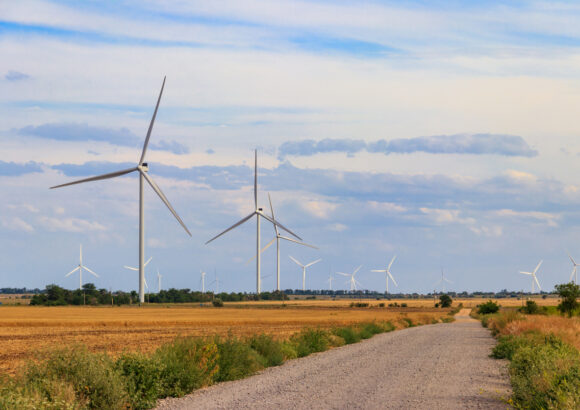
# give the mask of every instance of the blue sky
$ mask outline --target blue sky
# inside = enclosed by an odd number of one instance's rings
[[[81,2],[36,0],[0,3],[0,152],[0,261],[0,287],[43,287],[50,282],[73,288],[77,281],[63,276],[77,264],[78,244],[83,243],[86,265],[101,275],[95,282],[98,287],[134,290],[138,280],[123,265],[137,265],[138,181],[134,176],[53,190],[49,186],[134,165],[138,159],[163,76],[168,78],[148,152],[151,173],[192,232],[190,239],[152,191],[146,193],[147,255],[152,257],[150,279],[160,269],[165,287],[199,288],[199,271],[217,272],[227,291],[254,291],[254,266],[245,262],[254,255],[255,226],[252,222],[206,246],[204,242],[252,210],[252,150],[259,149],[260,203],[265,206],[270,191],[279,219],[320,251],[282,244],[282,288],[300,288],[301,272],[287,255],[306,261],[322,258],[309,272],[307,287],[324,289],[329,272],[351,271],[363,263],[359,278],[365,289],[384,290],[384,278],[371,272],[398,255],[393,271],[402,292],[430,292],[443,267],[455,290],[530,289],[529,280],[517,271],[531,269],[543,258],[539,279],[544,290],[567,280],[572,267],[566,252],[580,259],[580,186],[576,177],[580,171],[579,113],[580,101],[580,6],[575,2],[511,1],[478,2],[314,1],[155,1]],[[271,275],[276,263],[271,248],[264,255],[263,276]],[[274,230],[263,224],[263,243],[269,240]],[[274,288],[273,276],[264,277],[264,290]],[[337,277],[335,288],[348,287]]]

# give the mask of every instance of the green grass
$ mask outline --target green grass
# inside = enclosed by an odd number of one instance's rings
[[[15,377],[0,377],[0,409],[146,409],[155,407],[158,398],[183,396],[199,388],[219,382],[244,378],[266,367],[280,365],[285,361],[369,338],[376,334],[392,331],[396,328],[389,322],[372,322],[329,329],[311,328],[305,329],[285,340],[275,340],[269,335],[256,335],[246,338],[229,337],[208,339],[185,337],[179,337],[148,354],[138,353],[124,353],[115,360],[105,354],[89,352],[85,346],[78,345],[49,353],[47,358],[31,362]]]

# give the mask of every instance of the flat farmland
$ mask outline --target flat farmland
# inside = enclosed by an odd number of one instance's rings
[[[260,302],[248,304],[227,304],[224,308],[202,307],[195,305],[184,305],[129,307],[74,307],[0,306],[0,372],[12,374],[24,362],[48,350],[76,343],[86,344],[91,351],[100,351],[115,355],[125,351],[150,351],[178,336],[196,336],[205,337],[219,335],[249,336],[254,334],[267,333],[279,338],[285,338],[305,327],[320,327],[325,328],[371,321],[389,321],[399,328],[409,326],[405,319],[410,319],[416,324],[433,323],[447,317],[448,309],[434,309],[432,303],[422,307],[394,308],[371,307],[367,308],[350,308],[350,301],[320,301]]]

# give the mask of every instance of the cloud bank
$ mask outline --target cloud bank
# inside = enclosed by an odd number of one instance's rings
[[[348,139],[325,139],[318,141],[313,140],[291,141],[284,142],[279,148],[278,153],[280,160],[290,156],[310,156],[321,153],[344,153],[351,155],[364,150],[371,153],[382,153],[386,155],[395,153],[402,154],[409,154],[419,152],[435,154],[454,154],[493,155],[529,157],[537,156],[538,152],[530,147],[522,137],[502,134],[458,134],[454,135],[441,135],[403,139],[381,140],[368,143],[362,140]]]

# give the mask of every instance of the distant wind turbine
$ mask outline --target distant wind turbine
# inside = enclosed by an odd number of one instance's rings
[[[162,275],[160,275],[159,270],[158,268],[157,270],[158,286],[158,293],[160,293],[161,289],[161,281]]]
[[[200,280],[202,289],[202,293],[205,293],[205,280],[206,272],[201,270],[200,271],[200,276],[201,274]]]
[[[573,264],[573,268],[572,272],[570,276],[570,282],[572,282],[573,281],[576,285],[578,282],[577,267],[578,265],[569,253],[568,254],[568,255],[570,259]]]
[[[125,265],[124,268],[134,271],[139,271],[139,268],[132,267]],[[147,288],[148,291],[149,289],[148,285],[146,281],[145,274],[143,274],[143,279],[144,287]],[[147,266],[152,259],[152,257],[151,257],[144,263],[143,268],[144,268]]]
[[[214,273],[215,277],[214,281],[209,285],[215,284],[215,294],[216,296],[219,292],[219,284],[222,283],[223,285],[223,282],[218,278],[216,273]]]
[[[277,256],[277,267],[276,271],[277,283],[277,291],[281,291],[280,284],[280,239],[282,239],[315,249],[319,249],[317,247],[291,238],[283,235],[280,233],[276,224],[273,225],[275,232],[275,237],[267,244],[261,249],[262,253],[272,245],[276,240]],[[271,212],[271,217],[275,220],[275,216],[270,195],[268,192],[268,196]],[[255,259],[255,256],[248,260],[248,263]]]
[[[98,278],[99,276],[94,272],[87,267],[83,265],[82,258],[82,243],[80,246],[80,252],[79,265],[74,269],[72,271],[65,275],[65,277],[67,277],[71,275],[78,270],[79,272],[79,290],[82,290],[82,284],[83,286],[82,279],[82,272],[84,268],[86,270],[93,275]]]
[[[441,284],[442,285],[441,290],[442,292],[446,292],[445,282],[446,283],[453,284],[453,282],[449,280],[444,276],[444,272],[442,268],[441,271],[441,278],[440,280],[436,282],[434,286],[436,287]]]
[[[543,261],[544,260],[541,260],[533,271],[534,272],[528,272],[520,271],[521,274],[530,275],[532,276],[532,283],[531,290],[532,294],[535,293],[535,284],[537,284],[538,288],[538,290],[541,290],[541,287],[537,278],[536,274],[538,271]]]
[[[356,273],[361,269],[363,265],[360,265],[359,267],[354,270],[352,274],[349,274],[341,272],[337,272],[337,274],[351,278],[346,282],[350,284],[350,290],[353,291],[357,290],[357,285],[362,286],[355,278]]]
[[[108,179],[128,174],[136,171],[140,174],[139,205],[139,297],[140,303],[144,303],[144,289],[145,285],[144,272],[145,249],[144,244],[144,231],[145,227],[144,214],[144,181],[146,181],[157,194],[180,224],[185,230],[190,237],[192,235],[159,187],[155,182],[148,174],[148,165],[145,161],[145,158],[151,134],[159,106],[165,83],[165,76],[153,115],[147,132],[141,156],[136,166],[128,169],[79,180],[72,182],[51,187],[51,189],[87,182]]]
[[[333,277],[331,272],[329,270],[329,279],[328,277],[327,281],[329,284],[329,290],[332,291],[332,287]]]
[[[305,286],[306,268],[307,268],[321,261],[323,259],[319,259],[304,265],[296,259],[291,256],[289,256],[292,261],[293,261],[302,268],[302,290],[305,291]]]
[[[395,280],[390,271],[390,269],[392,265],[396,258],[396,254],[392,259],[391,261],[386,268],[387,269],[379,270],[372,270],[372,272],[378,272],[385,273],[386,283],[386,292],[384,293],[388,294],[389,292],[389,277],[398,288],[398,285]]]
[[[255,210],[250,214],[239,221],[219,234],[215,236],[206,242],[206,245],[218,238],[224,234],[249,220],[254,216],[256,216],[257,222],[256,251],[256,288],[257,294],[261,294],[261,259],[260,230],[260,219],[261,217],[284,230],[300,240],[303,240],[301,238],[275,220],[264,213],[262,208],[258,206],[258,188],[257,179],[258,175],[257,160],[257,150],[255,150],[254,184],[254,202]]]

